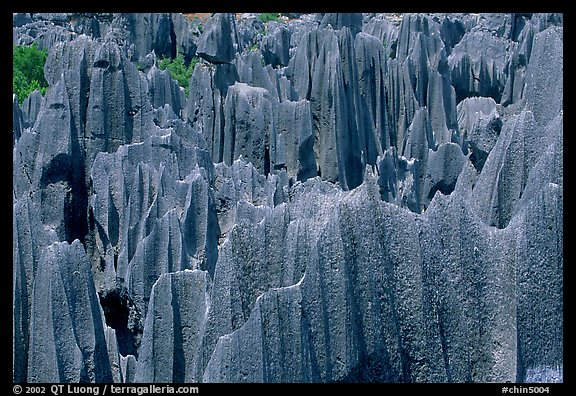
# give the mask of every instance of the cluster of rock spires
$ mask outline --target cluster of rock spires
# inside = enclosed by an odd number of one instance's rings
[[[22,382],[559,382],[563,380],[563,25],[562,14],[302,14],[283,21],[262,23],[256,14],[215,14],[202,25],[181,14],[13,14],[13,44],[36,43],[50,52],[43,72],[50,86],[44,97],[38,91],[13,106],[13,381]],[[189,96],[168,73],[157,68],[156,59],[178,55],[200,59],[189,82]]]

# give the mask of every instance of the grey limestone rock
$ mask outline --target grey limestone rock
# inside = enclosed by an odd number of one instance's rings
[[[125,246],[129,239],[139,240],[141,232],[149,232],[152,227],[146,224],[147,219],[152,223],[163,216],[171,207],[178,206],[183,210],[186,200],[187,182],[180,182],[194,171],[198,172],[196,167],[199,163],[203,169],[210,169],[209,154],[200,147],[189,147],[175,133],[154,139],[149,138],[145,142],[122,146],[117,152],[112,154],[100,153],[95,159],[91,176],[94,192],[90,206],[94,221],[98,226],[98,232],[103,234],[100,238],[103,244],[101,249],[105,250],[111,246],[117,249],[116,253],[120,254],[120,247]],[[134,243],[128,251],[128,259],[132,258],[136,246]],[[161,191],[171,191],[165,195]]]
[[[22,105],[22,115],[24,122],[25,127],[33,127],[36,120],[42,104],[43,98],[42,94],[37,90],[35,90],[25,99]]]
[[[436,144],[449,143],[452,137],[452,132],[457,127],[456,120],[456,98],[454,89],[451,85],[448,77],[437,72],[432,71],[429,76],[427,92],[427,105],[429,112],[430,119]]]
[[[398,33],[398,26],[384,15],[378,14],[363,23],[362,28],[362,32],[369,34],[378,38],[385,49],[385,53],[388,57],[392,57],[396,53]]]
[[[69,15],[63,13],[58,16],[62,19],[56,22],[52,20],[50,14],[34,13],[30,15],[31,20],[17,17],[14,22],[23,23],[19,26],[14,26],[13,31],[13,38],[12,40],[14,45],[29,45],[33,43],[37,44],[38,48],[43,49],[48,49],[61,42],[65,42],[73,40],[77,36],[77,32],[71,31],[68,21]]]
[[[458,102],[466,97],[475,95],[492,97],[496,102],[500,102],[504,86],[506,81],[504,71],[509,58],[515,49],[516,43],[503,37],[494,35],[490,32],[478,29],[467,32],[453,49],[449,59],[449,64],[452,79]]]
[[[106,343],[106,347],[108,351],[109,357],[109,362],[111,369],[112,378],[112,382],[118,383],[121,382],[121,368],[119,360],[120,355],[119,355],[118,351],[116,334],[114,329],[107,326],[105,326],[104,331]]]
[[[198,43],[197,51],[198,55],[212,63],[229,63],[234,59],[235,53],[233,37],[233,18],[232,14],[216,13],[207,22]]]
[[[481,171],[488,155],[496,143],[501,131],[503,122],[498,111],[495,101],[489,97],[473,97],[464,99],[457,105],[459,133],[460,137],[459,142],[460,146],[466,150],[471,152],[471,160],[476,168]]]
[[[165,274],[159,277],[155,283],[150,293],[150,304],[144,329],[141,354],[136,364],[134,382],[173,382],[177,383],[186,382],[200,382],[202,371],[202,355],[200,354],[206,322],[206,313],[210,306],[210,279],[206,272],[197,270],[185,270]]]
[[[13,352],[13,377],[15,381],[22,382],[26,381],[28,367],[30,327],[33,287],[35,278],[44,247],[58,241],[56,237],[44,228],[40,215],[39,203],[31,199],[27,194],[18,199],[14,198],[13,215],[13,332],[14,337]]]
[[[261,45],[262,49],[262,55],[265,63],[274,66],[272,67],[287,66],[290,58],[289,56],[291,32],[285,25],[272,22],[267,23],[267,33],[263,36]]]
[[[191,123],[193,128],[202,132],[207,143],[214,163],[223,162],[224,118],[224,106],[229,87],[235,84],[239,79],[238,71],[236,65],[226,63],[213,65],[200,63],[195,68],[190,80],[190,91],[183,117],[186,121]]]
[[[523,98],[526,78],[526,67],[529,62],[534,38],[537,29],[533,23],[527,22],[519,33],[517,39],[519,44],[515,47],[508,64],[509,71],[505,86],[502,95],[501,104],[506,105],[519,102]]]
[[[304,181],[309,178],[316,176],[317,167],[314,152],[314,137],[312,123],[312,115],[309,101],[302,99],[298,101],[283,101],[278,105],[275,115],[275,133],[271,141],[271,155],[275,169],[285,169],[289,177],[294,180]]]
[[[126,356],[120,355],[120,365],[122,374],[123,374],[121,382],[128,383],[134,383],[136,368],[136,358],[132,355],[128,355]]]
[[[390,130],[391,145],[401,152],[403,151],[404,143],[407,138],[406,131],[412,121],[418,107],[418,103],[414,94],[412,83],[410,79],[409,62],[402,63],[397,59],[392,59],[389,63],[389,67],[387,77],[387,98],[389,106],[389,110],[387,113],[388,123]]]
[[[98,37],[104,37],[111,27],[110,25],[114,18],[114,13],[73,13],[69,18],[70,27],[73,32],[80,34],[84,34],[95,38]]]
[[[86,114],[86,128],[85,135],[94,139],[99,146],[97,151],[115,151],[120,144],[143,141],[146,137],[152,120],[152,110],[147,97],[148,90],[146,80],[143,74],[139,73],[135,65],[127,60],[118,46],[112,42],[104,42],[98,49],[94,56],[89,89],[91,93],[88,102]]]
[[[126,40],[134,46],[133,58],[138,59],[143,58],[153,50],[158,57],[175,57],[178,49],[180,49],[184,55],[189,55],[186,46],[182,45],[184,41],[181,34],[177,35],[174,25],[174,21],[171,14],[163,13],[126,13],[117,15],[111,25],[121,27],[125,29]]]
[[[262,51],[258,50],[250,51],[242,56],[237,57],[237,65],[239,82],[245,83],[251,86],[264,88],[268,91],[267,94],[273,102],[279,102],[280,98],[278,94],[277,83],[276,81],[278,77],[273,71],[274,69],[269,65],[264,66],[262,63],[263,55]]]
[[[554,118],[562,111],[563,95],[563,31],[561,27],[550,27],[545,30],[535,35],[530,57],[530,62],[527,68],[526,85],[524,96],[526,99],[528,109],[532,110],[536,121],[539,125],[544,126]]]
[[[475,186],[475,196],[472,203],[477,209],[479,215],[487,224],[501,228],[505,227],[509,222],[517,202],[521,196],[524,189],[529,171],[533,164],[529,157],[534,148],[530,141],[538,131],[531,111],[523,111],[520,115],[516,116],[504,124],[499,138],[487,158],[479,178]]]
[[[77,145],[74,149],[80,152],[73,157],[83,160],[84,178],[89,179],[90,167],[99,151],[115,151],[121,144],[142,141],[148,136],[156,132],[153,122],[152,107],[148,98],[148,84],[145,75],[139,72],[136,66],[126,58],[122,48],[115,42],[94,40],[86,36],[82,35],[70,42],[58,44],[50,51],[45,67],[45,75],[50,86],[47,95],[60,79],[68,96],[65,107],[70,109],[71,125],[66,129]],[[40,129],[46,127],[39,124]]]
[[[445,45],[446,50],[448,56],[456,44],[461,40],[464,35],[466,31],[464,24],[461,19],[457,18],[453,18],[449,15],[447,15],[442,18],[442,22],[440,28],[441,37]]]
[[[393,145],[388,120],[388,107],[386,103],[387,91],[386,85],[387,79],[384,73],[387,68],[387,58],[385,49],[379,40],[363,32],[356,35],[354,45],[356,53],[356,61],[358,68],[359,90],[358,94],[360,108],[358,118],[364,118],[364,122],[360,123],[360,129],[369,131],[364,134],[364,143],[361,149],[364,153],[366,163],[374,164],[375,158],[384,150]]]
[[[153,65],[152,68],[148,71],[147,76],[149,83],[149,90],[151,106],[155,109],[168,104],[172,110],[176,115],[180,115],[185,104],[185,94],[183,90],[174,79],[172,79],[168,71],[160,70]]]
[[[256,300],[248,319],[236,330],[219,338],[204,374],[204,381],[245,382],[269,382],[269,375],[301,382],[361,380],[387,382],[432,380],[437,381],[515,381],[515,357],[513,324],[514,290],[505,284],[514,274],[505,263],[513,263],[513,255],[501,248],[500,241],[505,235],[496,235],[473,216],[465,204],[468,194],[464,182],[451,197],[437,198],[432,209],[422,218],[380,201],[373,176],[365,176],[365,182],[359,189],[346,193],[327,215],[322,227],[323,237],[312,242],[311,258],[307,263],[304,277],[294,285],[271,289]],[[484,279],[494,287],[484,292],[467,288]],[[497,342],[511,346],[506,355],[490,352]],[[439,257],[455,257],[449,261],[450,271],[443,269]],[[470,357],[463,360],[464,352],[477,343],[486,348],[474,348]],[[290,356],[284,365],[278,363],[278,344],[285,346],[279,350],[280,356]],[[457,258],[448,252],[468,252],[466,258]],[[296,335],[286,339],[284,333],[292,328]],[[368,242],[362,236],[368,233],[377,236]],[[479,262],[489,263],[490,269],[480,269]],[[441,245],[439,237],[454,235]],[[391,224],[403,224],[402,228],[386,227]],[[472,232],[463,236],[461,226]],[[421,290],[417,298],[413,293],[414,289]],[[401,334],[404,342],[400,344],[397,337]],[[449,211],[458,217],[445,216]],[[451,315],[456,310],[463,315]],[[439,290],[436,282],[444,284]],[[418,235],[414,240],[408,235]]]
[[[526,184],[519,202],[517,206],[517,212],[524,206],[523,203],[531,199],[550,184],[563,185],[563,152],[561,148],[563,145],[563,115],[558,115],[546,128],[544,135],[542,151],[539,157],[533,160],[535,162],[527,174]]]
[[[353,35],[357,33],[362,30],[362,15],[359,13],[325,13],[322,17],[319,27],[324,28],[330,25],[334,30],[339,30],[345,27],[349,28]]]
[[[14,147],[14,190],[17,199],[27,192],[33,200],[39,204],[43,224],[57,234],[59,239],[71,242],[75,239],[83,239],[85,231],[85,221],[82,214],[85,203],[85,193],[83,156],[79,149],[79,137],[72,135],[72,120],[69,103],[69,97],[62,78],[47,93],[38,114],[37,121],[32,128],[25,129]]]
[[[261,206],[272,207],[286,201],[287,197],[288,179],[281,177],[283,173],[265,176],[258,172],[252,164],[239,158],[233,162],[230,167],[223,163],[215,165],[214,198],[220,231],[223,237],[230,231],[239,219],[237,213],[238,201],[246,201],[255,206]]]
[[[178,115],[174,111],[170,105],[166,103],[162,106],[154,109],[154,113],[153,120],[154,124],[163,129],[170,127],[173,123],[180,119]]]
[[[40,261],[34,283],[31,312],[30,352],[28,363],[28,372],[27,381],[32,382],[107,382],[113,380],[105,340],[102,314],[93,282],[89,265],[81,243],[77,240],[70,245],[65,242],[57,242],[47,247]]]
[[[25,124],[23,117],[22,110],[18,102],[18,99],[14,93],[13,96],[13,111],[12,115],[13,121],[13,145],[20,137]]]
[[[236,14],[235,29],[235,35],[237,42],[237,48],[239,53],[243,52],[247,50],[251,50],[258,46],[261,47],[261,42],[266,29],[267,24],[260,20],[258,13],[243,13],[241,14]]]
[[[127,288],[139,312],[147,312],[151,290],[155,280],[165,273],[176,272],[190,267],[183,246],[183,239],[180,229],[179,219],[173,209],[158,219],[148,221],[147,225],[150,229],[138,242],[127,268],[121,268],[118,275],[126,281]]]
[[[454,189],[459,176],[462,170],[466,158],[463,154],[461,148],[455,143],[444,143],[439,145],[437,150],[429,152],[427,159],[426,170],[426,177],[423,190],[426,197],[431,200],[438,190],[445,195],[449,195]],[[424,205],[427,205],[428,201],[424,201]]]
[[[357,88],[354,82],[357,71],[353,41],[349,28],[344,28],[339,31],[334,31],[330,28],[312,30],[303,36],[295,54],[291,60],[287,73],[293,80],[295,89],[301,97],[311,102],[315,140],[314,148],[319,175],[326,180],[340,183],[345,188],[352,188],[361,182],[361,157],[356,112]]]
[[[203,382],[269,382],[279,378],[283,382],[307,382],[306,363],[301,353],[302,344],[301,337],[301,330],[302,322],[300,316],[301,293],[298,285],[284,288],[275,288],[262,295],[258,300],[250,318],[243,327],[233,333],[220,337],[202,378]]]
[[[13,18],[12,16],[13,22],[13,27],[21,27],[21,26],[26,24],[32,22],[32,16],[28,13],[13,13]]]
[[[425,15],[419,14],[404,14],[399,27],[398,36],[398,40],[396,56],[401,62],[405,61],[412,51],[415,43],[420,35],[430,36],[431,30],[436,30],[437,28],[431,18]]]
[[[273,108],[266,89],[252,86],[238,82],[229,88],[224,105],[224,117],[225,121],[224,138],[222,145],[223,161],[230,166],[234,160],[241,156],[253,164],[258,171],[265,174],[269,173],[271,168],[270,155],[270,139],[274,132]]]
[[[562,356],[563,334],[559,331],[563,326],[563,299],[559,298],[563,289],[563,234],[562,227],[563,207],[562,184],[544,181],[541,188],[527,200],[510,223],[510,232],[515,234],[516,242],[516,266],[519,276],[515,303],[517,307],[517,345],[518,351],[516,380],[524,382],[555,382],[561,380],[563,373]],[[547,291],[542,293],[544,287]]]

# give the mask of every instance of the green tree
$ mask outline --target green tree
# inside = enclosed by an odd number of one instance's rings
[[[161,70],[168,70],[172,78],[178,82],[180,86],[184,88],[187,96],[189,93],[189,80],[192,75],[194,69],[199,60],[198,58],[194,57],[186,67],[184,58],[182,54],[178,54],[175,59],[168,58],[164,58],[159,61],[159,66]]]
[[[259,20],[264,23],[271,21],[278,21],[280,17],[280,13],[261,13],[259,16]]]
[[[48,88],[48,84],[44,76],[44,67],[47,56],[47,49],[39,50],[35,42],[30,46],[13,46],[13,92],[17,97],[20,104],[35,90],[39,90],[43,96]]]

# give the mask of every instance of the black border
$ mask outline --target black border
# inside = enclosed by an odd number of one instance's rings
[[[571,2],[551,1],[533,2],[465,2],[457,4],[450,2],[416,2],[402,1],[388,2],[382,1],[362,2],[269,2],[265,3],[235,2],[205,2],[189,1],[181,3],[175,2],[139,3],[98,1],[94,2],[86,1],[69,4],[54,2],[9,4],[2,16],[1,25],[8,31],[2,35],[6,42],[6,51],[11,50],[12,24],[12,12],[218,12],[264,12],[268,11],[312,13],[317,12],[429,12],[437,13],[450,12],[560,12],[564,14],[564,54],[570,56],[573,38],[572,23],[575,16]],[[317,389],[321,391],[336,392],[358,390],[362,392],[369,391],[426,392],[465,392],[471,388],[484,394],[502,394],[502,386],[526,387],[531,386],[547,386],[550,390],[549,394],[564,394],[566,389],[571,389],[574,383],[574,377],[571,355],[573,342],[570,336],[573,327],[572,316],[565,314],[573,307],[569,302],[572,296],[571,280],[576,279],[571,261],[565,259],[571,255],[566,255],[567,250],[564,242],[564,285],[564,322],[564,363],[562,384],[486,384],[482,383],[466,384],[344,384],[261,384],[187,384],[199,387],[199,394],[210,392],[268,392],[276,390],[288,391]],[[567,102],[564,97],[564,107],[567,111],[564,139],[564,147],[570,148],[574,133],[572,117],[570,117],[570,95]],[[5,370],[7,386],[2,389],[13,394],[12,369]],[[11,287],[3,287],[4,301],[12,301],[12,275],[5,281],[10,283]],[[11,111],[12,99],[7,86],[2,97],[7,102],[3,107]],[[564,91],[571,93],[567,88],[572,83],[572,73],[568,73],[564,70]],[[0,157],[7,162],[6,167],[12,169],[12,151]],[[564,199],[564,218],[571,219],[571,205],[566,205],[568,201]],[[6,346],[8,360],[13,364],[11,347]],[[7,85],[11,83],[9,79],[12,73],[4,72],[3,77]],[[4,194],[12,208],[11,191]],[[35,384],[35,386],[47,386],[46,393],[50,391],[49,387],[54,384]],[[569,182],[563,190],[564,197],[570,190]],[[564,158],[564,170],[568,169],[569,162]],[[12,226],[7,223],[6,228],[12,235]],[[4,316],[12,319],[12,309]],[[101,396],[104,385],[97,385]],[[159,386],[163,385],[178,386],[174,384],[153,384]],[[573,175],[570,171],[564,171],[564,175]],[[7,130],[4,139],[10,140]],[[5,144],[6,151],[11,150],[9,145]],[[12,212],[5,217],[12,219]],[[113,384],[124,387],[132,385]],[[564,236],[568,229],[564,226]]]

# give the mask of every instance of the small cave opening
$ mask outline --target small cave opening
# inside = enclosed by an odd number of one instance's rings
[[[437,191],[439,191],[443,194],[445,195],[449,195],[454,191],[456,184],[457,179],[455,179],[451,182],[447,182],[446,180],[442,179],[433,185],[427,197],[429,199],[427,200],[432,200]]]
[[[40,187],[44,192],[50,185],[61,184],[66,191],[64,199],[63,212],[61,216],[64,227],[64,231],[62,236],[68,243],[72,243],[76,239],[80,240],[84,245],[88,226],[85,215],[88,204],[88,195],[84,176],[83,157],[74,155],[77,151],[73,144],[72,154],[60,153],[50,160],[50,162],[42,168],[42,172],[40,180]]]
[[[143,325],[140,313],[123,284],[121,284],[110,290],[99,292],[100,303],[102,307],[107,325],[115,330],[117,342],[118,351],[122,356],[133,355],[138,358],[138,351],[143,331]]]
[[[470,157],[469,157],[472,164],[478,173],[481,172],[487,159],[489,153],[482,150],[472,143],[469,143]]]
[[[60,182],[65,182],[70,183],[72,179],[72,171],[73,165],[71,156],[67,154],[61,153],[52,158],[51,160],[47,165],[43,167],[40,182],[40,188],[46,188],[50,184]]]

